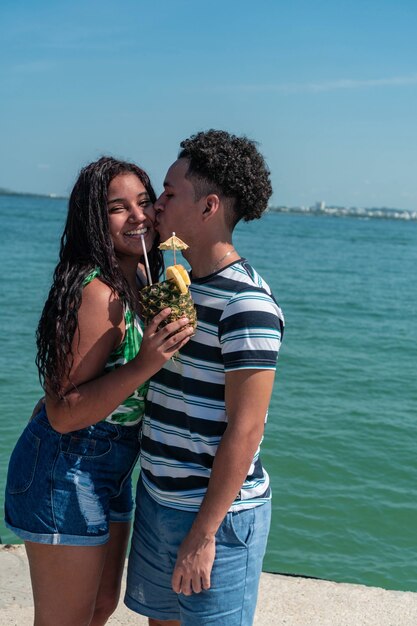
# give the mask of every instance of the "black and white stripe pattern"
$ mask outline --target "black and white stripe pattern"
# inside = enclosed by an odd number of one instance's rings
[[[163,505],[190,511],[198,510],[206,490],[214,457],[227,423],[224,399],[225,372],[242,369],[275,369],[284,327],[284,320],[281,310],[275,301],[268,286],[247,262],[243,259],[206,278],[192,281],[191,293],[197,308],[198,327],[195,336],[189,341],[176,358],[170,360],[151,381],[143,425],[141,463],[144,482],[151,496]],[[261,504],[270,497],[269,478],[261,463],[258,449],[238,497],[231,508],[247,508]]]

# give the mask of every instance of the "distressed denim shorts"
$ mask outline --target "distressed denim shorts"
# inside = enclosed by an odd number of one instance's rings
[[[216,554],[211,576],[211,588],[190,596],[175,593],[171,586],[171,579],[179,546],[192,525],[197,514],[160,505],[148,493],[140,478],[138,484],[136,513],[129,560],[125,604],[137,613],[159,620],[179,619],[182,626],[250,626],[253,622],[263,558],[265,552],[270,523],[271,501],[250,509],[227,513],[216,534]]]
[[[140,446],[140,426],[121,426],[103,421],[89,427],[61,435],[50,426],[45,410],[43,409],[26,426],[11,455],[7,477],[5,507],[5,522],[7,527],[23,540],[42,543],[81,546],[107,543],[109,535],[109,522],[127,522],[131,520],[133,508],[131,473],[138,458]]]

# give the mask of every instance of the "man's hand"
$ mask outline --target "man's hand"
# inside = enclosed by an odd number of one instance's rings
[[[196,537],[192,529],[179,547],[177,559],[172,578],[172,587],[175,592],[190,595],[210,588],[210,578],[215,556],[215,536],[203,537]]]

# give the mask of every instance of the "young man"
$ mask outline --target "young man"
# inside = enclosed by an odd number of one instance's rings
[[[190,246],[184,254],[192,269],[191,293],[197,308],[198,327],[195,335],[175,359],[170,360],[151,382],[143,428],[141,460],[142,473],[138,485],[136,518],[129,563],[126,603],[133,610],[149,617],[151,626],[249,625],[253,620],[260,574],[270,523],[270,480],[262,466],[259,454],[284,324],[282,314],[267,285],[232,245],[232,232],[239,219],[247,221],[261,217],[272,191],[266,166],[254,143],[221,131],[209,130],[182,142],[178,160],[169,168],[164,184],[164,191],[155,204],[156,226],[163,241],[175,233]]]

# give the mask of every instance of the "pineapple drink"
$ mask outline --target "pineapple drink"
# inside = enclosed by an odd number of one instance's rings
[[[166,280],[158,283],[150,284],[139,291],[139,298],[145,323],[149,323],[155,315],[165,308],[170,307],[172,312],[162,323],[163,326],[182,317],[188,317],[193,328],[196,329],[197,323],[196,310],[189,291],[190,280],[188,273],[182,265],[176,264],[166,268]],[[175,262],[175,250],[182,249],[186,249],[188,246],[173,234],[173,236],[158,246],[163,250],[174,249],[174,264]]]

